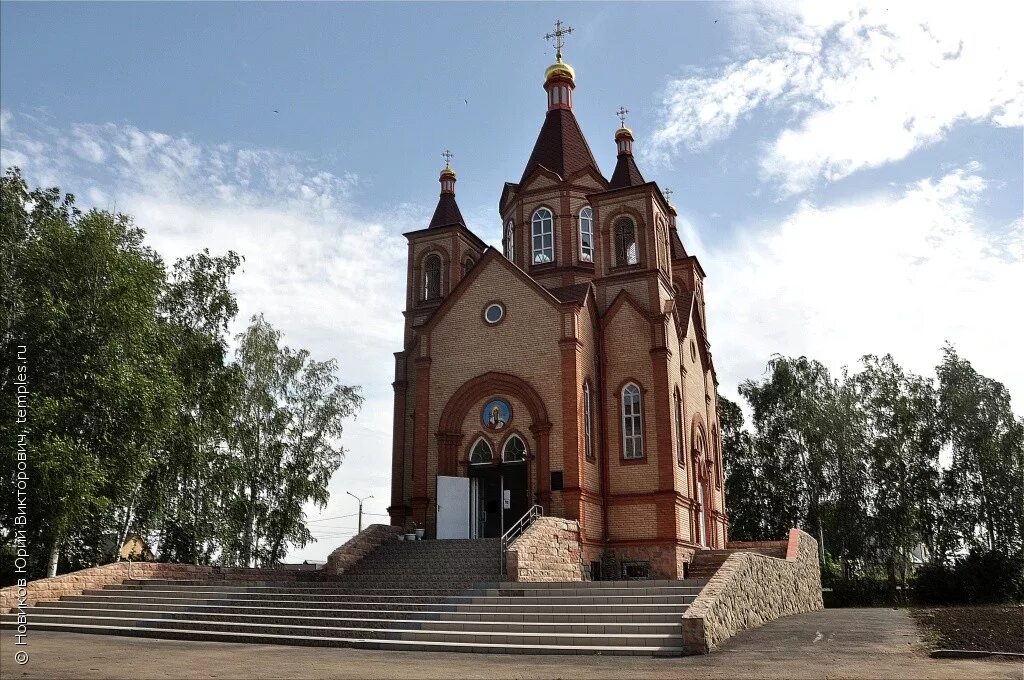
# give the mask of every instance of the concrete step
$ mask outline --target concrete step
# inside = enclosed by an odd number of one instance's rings
[[[326,616],[310,610],[298,610],[286,615],[260,611],[246,613],[108,609],[102,608],[32,608],[27,611],[31,622],[75,619],[108,618],[139,620],[155,619],[199,623],[241,623],[287,625],[295,628],[312,627],[346,627],[416,629],[432,631],[459,630],[474,630],[494,634],[506,631],[519,632],[570,634],[650,634],[681,635],[681,622],[677,616],[674,621],[632,621],[610,620],[595,621],[582,618],[572,621],[517,621],[509,618],[484,620],[462,619],[421,618],[418,612],[404,612],[402,617],[382,617],[373,612],[356,612],[354,616]]]
[[[639,585],[609,587],[598,589],[583,587],[570,583],[558,584],[562,587],[529,588],[516,584],[505,584],[467,588],[365,588],[335,584],[309,587],[284,584],[252,585],[248,584],[182,585],[171,583],[157,586],[132,583],[105,586],[101,592],[120,593],[130,592],[143,594],[162,592],[191,593],[197,595],[235,593],[275,594],[358,595],[444,596],[457,595],[521,597],[530,596],[564,597],[582,595],[603,597],[614,596],[685,595],[698,593],[701,586],[676,582],[681,585],[644,587],[642,582],[634,582]]]
[[[321,636],[296,636],[292,634],[275,635],[262,632],[225,632],[104,625],[100,626],[66,623],[34,623],[34,629],[70,632],[198,641],[236,642],[301,646],[333,646],[380,650],[469,652],[482,653],[623,655],[646,656],[678,656],[683,652],[679,644],[664,644],[608,646],[597,644],[584,645],[564,644],[539,644],[535,642],[506,643],[480,639],[472,640],[422,641],[369,639]],[[3,620],[0,627],[10,628],[15,625]]]
[[[93,600],[41,602],[34,606],[40,614],[53,610],[68,613],[78,610],[122,611],[215,614],[262,614],[279,617],[298,616],[357,618],[361,617],[382,618],[414,618],[428,620],[457,621],[482,621],[535,622],[654,623],[678,623],[680,615],[688,606],[664,608],[657,611],[632,609],[628,612],[618,611],[611,613],[585,611],[570,611],[565,608],[553,608],[542,611],[528,611],[501,609],[478,609],[466,610],[442,609],[440,605],[427,604],[419,607],[357,608],[345,607],[272,607],[237,605],[209,605],[201,603],[175,604],[149,604],[133,602],[112,602],[108,600]]]
[[[631,646],[639,647],[681,645],[681,633],[566,633],[562,631],[540,632],[519,632],[507,630],[425,630],[417,628],[382,628],[357,625],[281,625],[277,623],[250,623],[115,617],[42,615],[33,618],[32,627],[38,629],[41,624],[104,627],[112,626],[164,630],[190,631],[196,633],[246,633],[274,636],[287,635],[320,638],[326,637],[408,641],[413,642],[471,642],[482,641],[501,644],[558,645],[610,647]],[[3,615],[4,624],[16,623],[17,617],[13,615]]]

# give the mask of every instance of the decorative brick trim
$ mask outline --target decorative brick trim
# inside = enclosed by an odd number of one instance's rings
[[[367,555],[385,542],[396,540],[398,535],[404,533],[403,527],[379,524],[372,524],[361,532],[333,551],[328,557],[327,563],[320,573],[335,575],[343,574]]]
[[[505,554],[506,574],[510,581],[527,582],[568,582],[584,580],[580,525],[578,521],[552,517],[539,517],[510,545]]]
[[[689,654],[706,654],[739,631],[757,627],[781,616],[823,609],[817,543],[810,535],[797,529],[791,529],[787,546],[787,559],[781,559],[753,552],[737,552],[730,555],[712,577],[682,617],[684,647]],[[782,542],[767,542],[774,548]]]

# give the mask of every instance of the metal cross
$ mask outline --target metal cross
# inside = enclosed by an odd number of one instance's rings
[[[573,32],[572,27],[566,26],[563,29],[563,24],[560,19],[555,21],[555,31],[544,36],[545,40],[550,40],[554,39],[554,43],[556,47],[556,59],[561,61],[561,51],[564,46],[564,36]]]
[[[623,106],[620,106],[618,110],[617,109],[616,114],[620,119],[621,127],[625,127],[625,121],[626,115],[630,111]]]
[[[671,203],[670,202],[671,195],[674,193],[671,189],[666,187],[662,192],[667,202]]]
[[[446,163],[446,169],[450,169],[450,160],[455,156],[451,151],[446,149],[441,155],[444,159]]]

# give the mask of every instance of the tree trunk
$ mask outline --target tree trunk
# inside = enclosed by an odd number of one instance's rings
[[[48,577],[53,577],[57,575],[57,570],[60,551],[60,540],[55,538],[51,545],[47,566],[46,575]]]

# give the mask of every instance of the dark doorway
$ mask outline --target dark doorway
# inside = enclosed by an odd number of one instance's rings
[[[476,487],[475,497],[477,505],[478,536],[482,538],[498,537],[525,514],[529,507],[528,498],[529,493],[528,489],[527,466],[525,462],[506,463],[470,466],[469,475]],[[509,500],[509,508],[502,510],[502,492],[503,488]]]

